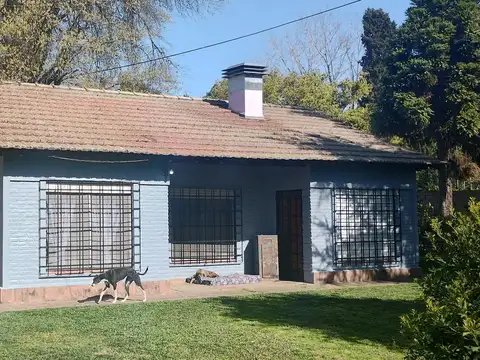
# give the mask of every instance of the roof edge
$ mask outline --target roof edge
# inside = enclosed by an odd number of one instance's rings
[[[11,151],[13,152],[18,151],[23,152],[36,151],[58,153],[104,154],[118,154],[126,156],[152,156],[187,159],[191,159],[195,158],[200,159],[225,160],[265,161],[278,162],[287,162],[316,163],[325,163],[338,162],[349,163],[372,164],[383,164],[402,165],[415,166],[425,168],[429,167],[444,166],[446,162],[435,159],[408,159],[402,158],[401,160],[383,159],[351,159],[343,158],[321,159],[301,158],[303,157],[291,158],[252,157],[234,156],[195,155],[178,154],[174,153],[163,153],[144,151],[115,150],[115,151],[92,149],[70,149],[55,147],[42,147],[38,146],[32,147],[28,146],[11,146],[0,148],[0,153]]]
[[[34,87],[64,90],[81,91],[85,92],[100,93],[119,95],[139,96],[150,97],[163,98],[167,98],[181,100],[195,100],[200,101],[204,100],[203,98],[186,96],[182,96],[163,94],[155,94],[151,93],[137,92],[117,90],[110,90],[99,88],[81,87],[77,86],[63,85],[50,85],[37,83],[33,83],[14,81],[6,81],[0,79],[0,86],[6,85],[13,86],[17,85],[18,86]]]

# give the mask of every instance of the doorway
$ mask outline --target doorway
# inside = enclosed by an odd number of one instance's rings
[[[280,280],[304,282],[303,259],[303,237],[302,214],[302,190],[289,190],[287,191],[277,191],[276,197],[278,248],[279,270],[279,276]]]

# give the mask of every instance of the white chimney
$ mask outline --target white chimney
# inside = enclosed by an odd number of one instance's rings
[[[238,114],[246,118],[257,119],[263,119],[263,77],[266,73],[266,66],[251,64],[242,63],[242,64],[235,65],[223,70],[223,77],[228,79],[229,109]]]

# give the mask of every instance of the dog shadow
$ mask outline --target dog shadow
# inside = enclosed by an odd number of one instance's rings
[[[91,296],[84,299],[77,300],[78,303],[86,303],[93,302],[98,303],[98,302],[100,295],[94,295],[96,296]],[[114,300],[114,296],[105,294],[102,299],[102,303],[105,302],[111,302]],[[117,302],[119,302],[125,298],[122,297],[117,297]]]

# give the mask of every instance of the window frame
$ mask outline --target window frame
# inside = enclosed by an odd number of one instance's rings
[[[62,272],[63,264],[58,265],[58,254],[56,265],[50,265],[49,260],[50,254],[48,250],[49,244],[49,219],[48,198],[49,194],[59,194],[80,196],[84,193],[91,201],[91,196],[98,196],[101,200],[103,195],[125,195],[130,196],[130,209],[126,212],[121,212],[119,216],[128,216],[129,220],[121,222],[130,226],[125,229],[120,225],[121,230],[130,231],[131,241],[130,261],[125,260],[121,265],[133,266],[136,270],[140,270],[141,262],[140,203],[140,186],[138,182],[115,181],[65,180],[48,179],[39,181],[39,278],[72,278],[87,277],[91,274],[106,271],[114,262],[107,264],[102,258],[96,265],[90,257],[90,264],[69,265],[71,270]],[[88,212],[92,213],[92,210],[104,211],[99,213],[100,225],[105,222],[105,208],[103,204],[96,209],[92,209],[93,204],[89,204]],[[79,252],[85,251],[85,239],[82,238]],[[81,230],[88,232],[92,227],[92,221],[89,221],[89,226]],[[106,249],[100,251],[107,251],[115,248],[113,243]],[[106,234],[102,230],[98,235],[100,240]],[[72,221],[65,227],[72,229]],[[113,203],[109,206],[113,211]],[[112,225],[111,232],[116,228]],[[71,272],[78,268],[78,272]],[[114,219],[112,213],[110,220]]]
[[[240,264],[243,258],[242,250],[243,228],[242,197],[242,193],[240,189],[226,188],[217,188],[182,186],[169,186],[168,200],[169,208],[168,212],[169,224],[169,265],[172,267],[181,267],[231,265]],[[205,201],[210,199],[225,200],[233,200],[233,206],[231,216],[232,222],[231,229],[233,236],[233,240],[206,240],[207,236],[206,227],[213,228],[214,234],[218,229],[211,225],[205,225],[203,229],[204,233],[204,241],[175,241],[174,236],[175,219],[173,221],[173,203],[175,199],[194,200]],[[228,254],[225,258],[215,259],[215,253],[221,253],[221,250],[216,251],[217,246],[233,245],[233,251],[227,250]],[[182,224],[179,228],[190,228],[196,226],[191,223],[186,225]],[[197,252],[191,249],[196,243],[198,247]],[[178,251],[174,248],[177,243],[182,248]],[[204,209],[205,223],[206,221],[207,205]],[[212,258],[208,258],[207,252],[213,252]],[[200,248],[202,244],[204,245],[203,256],[201,254],[202,250]],[[206,250],[208,245],[212,245],[211,250]],[[174,255],[178,252],[182,253],[179,257]],[[230,196],[222,196],[222,193],[226,194],[230,193]],[[215,196],[218,192],[221,195]],[[189,250],[185,249],[189,245]],[[210,193],[210,197],[206,196]]]
[[[403,249],[402,218],[403,214],[402,201],[402,189],[392,188],[358,188],[338,187],[331,189],[332,208],[333,256],[333,265],[335,269],[340,270],[386,268],[392,268],[401,266],[403,255]],[[348,216],[353,214],[353,223],[351,220],[348,226],[342,227],[338,208],[340,198],[336,195],[345,191],[347,200],[357,193],[363,201],[368,198],[368,194],[373,194],[373,200],[380,194],[380,210],[378,210],[378,203],[376,211],[365,210],[364,204],[360,204],[361,212],[356,209],[347,212]],[[363,230],[368,229],[367,234],[369,236],[374,235],[374,241],[367,241],[352,239],[349,234],[346,240],[342,240],[342,230],[346,231],[352,229],[357,230]],[[386,216],[387,228],[387,237],[391,235],[392,240],[382,238],[386,232],[378,232],[379,226],[386,225],[376,222],[370,223],[370,219],[372,214],[376,215],[380,214]],[[355,255],[344,257],[339,255],[339,247],[346,246],[349,252],[351,245],[354,249],[357,253],[357,244],[361,245],[360,251],[362,256]],[[366,214],[368,221],[365,225],[358,220],[359,213],[361,216]],[[383,248],[381,255],[377,256],[379,254],[376,249],[387,244],[387,255],[385,255],[385,248]],[[364,244],[369,244],[368,251],[369,255],[365,256]],[[373,244],[375,251],[375,256],[371,258],[371,245]],[[384,209],[383,205],[388,204],[390,200],[391,209]],[[354,234],[354,236],[362,238],[365,233],[360,234]],[[381,197],[382,192],[386,194],[385,198]],[[351,207],[351,202],[346,205]],[[369,231],[373,228],[373,232]]]

